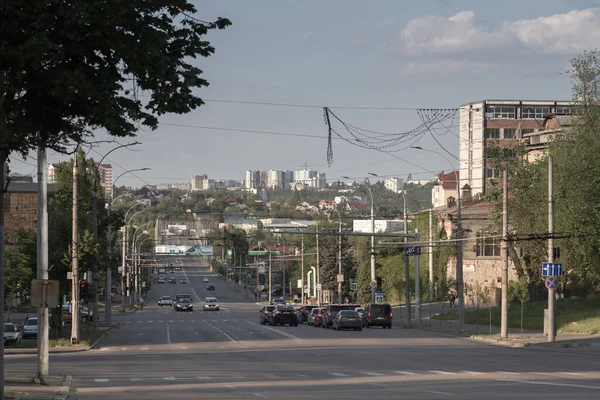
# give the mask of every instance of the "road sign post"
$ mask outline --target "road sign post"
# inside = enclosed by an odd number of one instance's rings
[[[351,283],[350,286],[350,290],[355,291],[356,291],[358,286],[357,283]]]

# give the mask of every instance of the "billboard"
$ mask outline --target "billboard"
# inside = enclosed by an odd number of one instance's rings
[[[180,255],[203,256],[208,256],[213,255],[213,246],[189,245],[159,245],[155,247],[155,253],[158,255]]]

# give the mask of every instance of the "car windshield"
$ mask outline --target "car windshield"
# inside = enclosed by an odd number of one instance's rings
[[[191,302],[190,299],[186,298],[181,298],[179,301],[179,303],[189,303]]]
[[[270,305],[266,307],[266,311],[273,311],[275,308],[275,306],[271,305]]]
[[[30,326],[36,326],[37,324],[37,319],[30,319],[26,321],[25,325]]]
[[[13,325],[6,325],[4,329],[4,332],[16,332],[17,330],[15,326]]]
[[[279,310],[286,310],[288,311],[293,310],[291,311],[295,310],[293,306],[294,305],[278,305],[276,308]]]
[[[206,301],[206,303],[217,303],[217,299],[215,298],[207,298]]]
[[[330,312],[333,314],[343,310],[349,310],[350,306],[348,305],[333,305],[329,307]]]
[[[164,296],[163,295],[162,300],[170,300],[170,297],[168,296]]]

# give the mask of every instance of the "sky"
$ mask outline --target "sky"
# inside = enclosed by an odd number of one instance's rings
[[[149,184],[190,182],[191,175],[207,174],[210,179],[244,179],[245,170],[298,170],[306,168],[325,173],[329,183],[346,176],[357,180],[389,176],[423,180],[458,167],[458,115],[440,110],[437,123],[423,127],[435,109],[455,109],[460,105],[485,99],[571,100],[571,80],[565,72],[571,58],[600,44],[600,0],[539,0],[494,2],[463,0],[394,1],[322,0],[240,0],[194,1],[199,19],[229,18],[233,25],[224,30],[210,32],[207,38],[216,49],[214,56],[195,61],[211,85],[196,91],[206,104],[186,115],[162,115],[157,131],[139,130],[135,150],[119,149],[106,156],[103,162],[113,164],[115,177],[128,170],[142,168],[152,169],[123,175],[117,184],[138,187]],[[10,163],[11,171],[36,176],[35,156],[24,160],[13,154]],[[331,165],[327,156],[328,142],[323,107],[330,108],[333,132]],[[97,161],[118,144],[100,144],[88,152]],[[66,160],[68,156],[48,152],[48,163]],[[416,145],[443,155],[410,148]],[[96,139],[107,140],[107,135],[97,131]],[[362,135],[356,140],[349,131]]]

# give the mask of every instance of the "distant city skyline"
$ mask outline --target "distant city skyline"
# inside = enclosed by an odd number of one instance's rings
[[[326,174],[328,184],[347,176],[357,181],[372,175],[429,180],[440,172],[458,169],[459,143],[459,106],[488,99],[571,100],[571,80],[565,72],[572,57],[600,43],[600,9],[597,2],[566,0],[531,0],[525,8],[521,1],[505,0],[500,8],[495,3],[470,0],[457,1],[405,2],[382,0],[366,6],[359,0],[306,1],[298,2],[230,0],[226,2],[197,2],[199,19],[213,20],[222,15],[234,23],[227,30],[211,32],[208,38],[216,50],[213,56],[195,61],[211,85],[198,92],[206,104],[186,115],[161,115],[157,131],[140,131],[135,139],[142,143],[132,149],[118,149],[102,162],[113,166],[115,177],[130,169],[152,168],[123,176],[117,183],[134,187],[172,182],[186,182],[199,171],[216,179],[242,179],[245,170],[296,170],[305,166]],[[36,158],[34,153],[24,161],[16,153],[10,156],[11,171],[36,177]],[[90,158],[99,159],[119,144],[100,142],[109,138],[98,131],[94,149],[84,148]],[[340,120],[331,119],[332,132],[325,123],[323,107],[328,107]],[[435,109],[447,110],[441,123],[428,124]],[[416,145],[446,154],[449,160],[411,148]],[[70,158],[49,150],[49,164]]]

